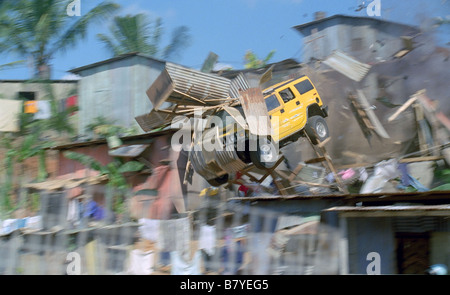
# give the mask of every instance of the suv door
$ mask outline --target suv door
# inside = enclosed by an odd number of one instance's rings
[[[283,139],[297,132],[302,129],[306,122],[306,116],[305,103],[303,103],[300,96],[294,87],[293,88],[291,83],[285,87],[281,88],[276,91],[279,96],[282,100],[284,104],[284,108],[280,110],[280,139]]]
[[[280,120],[279,120],[281,113],[280,111],[284,108],[284,105],[278,95],[274,92],[273,91],[270,95],[265,97],[265,101],[270,119],[271,123],[272,131],[272,138],[275,142],[279,141],[280,136],[279,132],[280,124],[279,125]]]

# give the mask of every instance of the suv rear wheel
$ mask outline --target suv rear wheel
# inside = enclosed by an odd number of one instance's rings
[[[307,123],[305,127],[305,130],[307,134],[310,138],[313,144],[315,144],[315,145],[329,137],[329,130],[326,122],[324,118],[320,116],[313,116],[309,118]]]
[[[253,163],[257,168],[262,169],[270,169],[275,165],[279,158],[279,154],[277,146],[267,137],[263,137],[257,141],[257,146],[256,151],[250,151],[250,158]]]

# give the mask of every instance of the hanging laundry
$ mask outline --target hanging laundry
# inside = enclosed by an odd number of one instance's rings
[[[50,101],[46,100],[39,100],[41,101],[37,101],[38,111],[35,113],[34,118],[35,120],[39,120],[48,119],[51,117],[51,106]]]
[[[400,172],[398,168],[398,163],[396,159],[391,159],[387,161],[382,161],[375,165],[374,174],[368,178],[361,188],[360,191],[361,194],[376,193],[386,191],[385,187],[389,180],[400,177]]]
[[[35,114],[38,110],[38,102],[33,100],[34,101],[25,101],[24,104],[24,113]]]
[[[364,182],[368,179],[368,174],[365,168],[363,167],[359,169],[359,181]]]
[[[411,186],[418,190],[416,191],[422,192],[429,191],[429,189],[420,183],[417,179],[410,175],[406,163],[399,163],[398,168],[401,173],[401,184],[397,187],[401,189],[405,189],[409,186]]]
[[[65,103],[67,103],[65,105],[67,109],[72,107],[76,107],[78,104],[78,96],[74,95],[75,96],[67,97],[69,98],[65,99]],[[76,112],[72,112],[71,115],[74,115],[75,113]]]
[[[28,217],[28,219],[26,225],[27,228],[37,230],[42,229],[42,216],[38,215],[36,216]]]
[[[154,252],[150,250],[150,251],[145,252],[139,249],[135,249],[130,252],[128,266],[128,274],[133,275],[150,275],[154,270]]]
[[[338,175],[344,180],[348,180],[352,178],[356,174],[354,170],[350,168],[339,172]]]
[[[143,239],[154,242],[158,241],[158,238],[160,234],[160,220],[155,219],[151,219],[141,218],[143,219],[139,219],[139,225],[140,223],[139,230],[140,235]]]
[[[80,220],[81,214],[81,204],[77,199],[73,199],[68,202],[67,218],[67,222],[68,221],[72,223],[75,223]]]
[[[164,251],[170,252],[171,251],[178,251],[183,253],[190,248],[190,243],[191,231],[190,222],[188,217],[184,218],[175,219],[167,220],[161,220],[160,224],[160,228],[158,242],[158,248]]]
[[[100,220],[104,219],[106,217],[106,213],[104,208],[95,202],[96,201],[90,200],[86,205],[84,209],[84,217],[92,218],[92,219],[97,221]]]
[[[19,100],[14,100],[0,99],[0,132],[16,132],[20,131],[19,116],[23,109],[23,101]]]
[[[171,275],[201,275],[201,253],[200,251],[196,251],[192,260],[190,261],[185,261],[179,253],[178,251],[172,251],[170,254],[171,262],[172,266],[171,271]]]
[[[66,100],[66,108],[71,108],[69,107],[77,106],[78,104],[77,100],[77,96],[76,95],[74,96],[68,97]]]
[[[216,230],[214,226],[203,225],[200,227],[199,242],[199,249],[203,249],[210,256],[214,254],[214,252],[216,244]]]

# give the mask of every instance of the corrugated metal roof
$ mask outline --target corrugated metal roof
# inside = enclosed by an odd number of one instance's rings
[[[205,73],[192,69],[171,63],[166,63],[166,69],[174,83],[175,90],[189,95],[201,100],[212,99],[227,99],[229,96],[229,91],[231,82],[229,79],[213,74]]]
[[[357,16],[351,16],[339,14],[337,14],[332,16],[323,18],[306,23],[292,27],[295,29],[300,32],[309,27],[320,23],[335,19],[341,19],[362,20],[367,20],[380,23],[388,23],[400,26],[414,29],[418,31],[420,29],[414,26],[400,23],[391,21],[384,19],[371,17]]]
[[[324,212],[337,212],[344,216],[349,217],[358,217],[362,216],[367,217],[384,217],[407,216],[450,216],[450,205],[390,205],[388,206],[340,206],[334,207],[324,210]]]
[[[131,57],[138,56],[148,59],[161,62],[164,63],[164,61],[160,60],[144,54],[137,52],[131,52],[133,53],[128,53],[113,57],[113,58],[108,59],[98,62],[83,66],[69,70],[69,72],[74,73],[76,74],[81,72],[82,71],[86,70],[106,64],[124,59]]]
[[[239,98],[240,96],[240,91],[246,90],[250,88],[250,86],[247,80],[242,72],[241,72],[234,78],[231,81],[229,93],[232,98]]]
[[[141,134],[137,135],[122,137],[119,139],[125,144],[136,144],[133,142],[145,139],[149,139],[160,136],[176,132],[178,129],[171,128],[168,129]],[[106,144],[106,137],[101,139],[93,140],[89,141],[77,142],[59,145],[47,149],[56,150],[64,150],[79,147],[98,145],[102,144]]]
[[[351,79],[357,81],[361,81],[366,75],[369,71],[371,67],[370,65],[362,63],[355,59],[342,52],[335,50],[331,55],[326,58],[323,62],[325,64]]]

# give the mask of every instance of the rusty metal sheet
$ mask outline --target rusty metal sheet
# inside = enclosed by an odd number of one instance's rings
[[[230,98],[229,91],[232,80],[213,74],[205,73],[178,65],[170,63],[166,63],[166,68],[151,85],[146,92],[148,97],[153,104],[153,108],[158,110],[166,102],[170,102],[181,105],[210,106],[218,105]]]
[[[173,91],[174,87],[173,82],[167,70],[161,71],[161,73],[148,89],[146,93],[152,104],[154,109],[159,109],[161,106],[167,99]]]
[[[229,97],[229,92],[231,80],[214,74],[205,73],[178,65],[171,63],[167,63],[166,66],[167,71],[174,84],[174,89],[178,92],[183,93],[212,105],[218,104]],[[213,100],[219,100],[216,102]]]
[[[344,53],[336,50],[329,56],[323,61],[323,63],[351,79],[358,82],[362,80],[370,70],[371,66],[367,64],[359,62],[359,61],[352,57],[351,57]]]
[[[273,64],[272,66],[270,66],[268,70],[267,70],[261,75],[259,83],[260,85],[264,84],[268,82],[272,79],[273,76],[272,73],[274,66]]]
[[[149,145],[147,144],[138,144],[134,145],[128,145],[120,147],[114,150],[109,150],[108,153],[110,156],[119,157],[127,157],[132,158],[137,157],[142,154]]]
[[[232,98],[239,98],[240,94],[239,92],[250,88],[250,86],[247,79],[245,77],[243,73],[239,73],[236,77],[231,80],[229,94],[231,97]]]
[[[257,135],[263,136],[267,136],[272,135],[272,131],[270,119],[268,113],[267,107],[260,87],[254,87],[240,92],[240,101],[244,111],[249,129],[250,133]]]
[[[248,125],[245,119],[239,111],[235,108],[228,106],[224,105],[223,108],[242,128],[247,129],[248,129]]]
[[[174,113],[165,112],[165,110],[157,110],[153,109],[149,114],[145,114],[140,116],[137,116],[135,119],[141,128],[146,132],[148,132],[156,128],[163,127],[169,124],[171,124],[176,116],[180,116],[178,115],[180,114]],[[167,109],[166,109],[166,111],[171,111]]]

